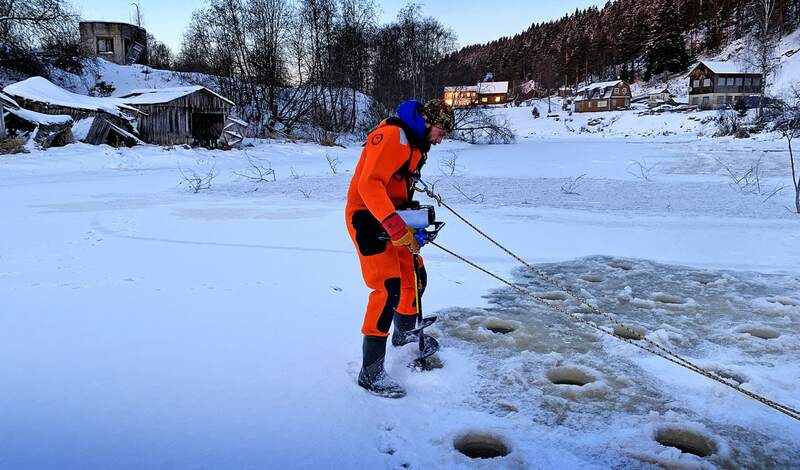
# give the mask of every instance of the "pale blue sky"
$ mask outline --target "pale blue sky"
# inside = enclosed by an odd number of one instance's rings
[[[516,0],[437,0],[421,2],[423,16],[432,16],[456,32],[460,46],[490,41],[506,35],[512,35],[525,29],[532,23],[558,18],[567,13],[593,5],[602,6],[607,0],[530,0],[523,2]],[[201,0],[139,0],[145,28],[157,38],[170,46],[174,52],[178,52],[183,32],[192,12],[206,4]],[[71,0],[85,20],[98,20],[132,22],[134,9],[129,0]],[[385,23],[394,19],[399,9],[407,4],[408,0],[378,0],[381,11],[380,22]]]

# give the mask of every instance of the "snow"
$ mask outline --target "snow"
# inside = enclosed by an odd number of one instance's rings
[[[204,90],[233,106],[234,103],[209,89],[202,86],[197,85],[193,86],[160,88],[156,89],[135,89],[119,97],[124,103],[132,105],[139,105],[162,104],[190,95],[199,91]]]
[[[243,149],[227,151],[141,145],[129,149],[77,144],[0,158],[0,197],[8,230],[1,230],[0,261],[0,355],[14,359],[0,362],[0,467],[33,469],[264,468],[793,468],[800,457],[800,430],[796,422],[736,392],[607,336],[599,336],[432,247],[422,248],[430,280],[424,303],[426,313],[440,316],[431,332],[440,338],[444,368],[422,373],[404,367],[415,355],[415,345],[387,351],[387,369],[409,389],[401,401],[378,400],[354,385],[360,361],[360,328],[367,293],[342,216],[346,189],[361,149],[359,142],[332,149],[307,143],[246,139]],[[749,139],[713,138],[715,112],[668,112],[639,115],[638,110],[568,115],[559,99],[529,101],[530,106],[487,109],[508,120],[518,136],[513,145],[481,146],[449,141],[433,149],[422,174],[447,203],[527,261],[576,290],[635,331],[754,391],[798,409],[800,405],[800,232],[789,188],[769,199],[738,191],[721,164],[743,169],[760,158],[761,185],[788,185],[788,159],[784,142],[769,133]],[[437,217],[447,223],[438,242],[559,306],[602,322],[560,291],[528,272],[440,206]],[[116,95],[138,88],[185,86],[177,74],[99,62]],[[508,457],[472,460],[454,450],[454,440],[471,433],[494,436],[511,448]],[[665,431],[695,436],[715,449],[713,455],[701,458],[656,441]],[[209,191],[189,192],[181,174],[216,174]],[[275,170],[276,182],[252,182],[252,165]],[[552,383],[557,376],[590,378],[584,387]],[[794,62],[800,54],[785,58],[781,83],[791,83]],[[582,175],[572,195],[561,190]],[[633,84],[653,91],[665,84]],[[76,133],[90,124],[79,120],[72,129]]]
[[[489,94],[508,93],[508,88],[509,82],[505,81],[500,82],[482,82],[477,85],[477,90],[478,94]]]
[[[131,112],[139,112],[134,108],[128,106],[116,98],[95,97],[76,94],[59,87],[43,77],[32,77],[25,80],[7,86],[2,90],[8,94],[19,98],[58,106],[91,111],[102,111],[117,116],[123,117]]]
[[[704,60],[689,69],[693,69],[702,64],[703,64],[716,74],[739,74],[748,73],[745,66],[736,61],[709,61]]]
[[[94,117],[90,117],[79,120],[73,124],[72,129],[72,133],[74,138],[79,141],[84,141],[88,135],[95,118]]]
[[[618,341],[585,330],[430,246],[423,249],[429,276],[424,307],[441,318],[431,333],[439,335],[445,368],[423,373],[406,369],[416,346],[388,350],[388,370],[408,387],[408,397],[398,402],[375,399],[354,385],[360,361],[360,326],[367,294],[342,217],[345,191],[362,147],[326,148],[304,143],[250,140],[251,147],[226,152],[141,145],[129,149],[77,144],[0,159],[0,196],[9,230],[0,231],[0,261],[0,354],[15,360],[0,363],[5,386],[0,390],[0,466],[7,468],[449,468],[511,468],[792,467],[800,455],[800,431],[793,421],[731,390]],[[767,183],[786,181],[789,169],[781,140],[713,139],[679,127],[702,113],[643,116],[627,112],[536,119],[524,108],[499,108],[518,132],[517,144],[487,147],[450,141],[434,149],[422,173],[451,206],[530,262],[584,293],[624,322],[704,366],[741,379],[745,387],[792,406],[799,407],[800,283],[797,217],[786,210],[792,195],[786,190],[767,201],[735,191],[717,160],[740,161],[761,157]],[[437,241],[562,306],[576,307],[564,294],[542,283],[439,206],[438,218],[448,223]],[[476,462],[453,450],[453,440],[471,431],[498,436],[512,448],[507,457]],[[716,445],[717,453],[704,459],[657,443],[656,434],[671,428],[698,434]],[[212,189],[194,194],[183,186],[181,174],[215,171]],[[552,384],[547,375],[578,372],[594,379],[584,387]],[[276,170],[276,182],[255,183],[245,178],[252,162]],[[615,121],[596,132],[570,132],[564,121],[576,130],[598,116]],[[647,182],[630,170],[634,161],[645,161],[657,168]],[[577,175],[586,174],[575,195],[564,195],[559,187]],[[340,159],[334,175],[325,157]],[[452,175],[444,160],[458,156]]]
[[[72,120],[71,116],[63,115],[52,115],[40,113],[21,108],[16,109],[8,108],[7,112],[15,115],[29,122],[40,125],[56,125],[69,124]]]
[[[20,108],[19,107],[19,106],[14,99],[9,96],[5,94],[0,92],[0,104],[2,104],[6,107]]]
[[[576,90],[576,93],[582,93],[586,91],[594,90],[599,89],[603,89],[615,86],[621,82],[619,79],[615,81],[610,81],[594,83],[581,87]]]

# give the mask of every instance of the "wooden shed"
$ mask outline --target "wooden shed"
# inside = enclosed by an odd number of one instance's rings
[[[71,132],[72,118],[66,115],[55,115],[39,113],[21,108],[8,108],[4,118],[7,132],[11,135],[23,137],[28,141],[32,141],[40,147],[44,149],[51,147],[67,145],[74,140]]]
[[[45,115],[68,116],[75,122],[93,120],[99,127],[104,121],[126,134],[132,134],[135,127],[133,123],[137,115],[143,114],[135,108],[124,103],[119,98],[107,97],[96,97],[76,94],[62,88],[42,77],[31,77],[31,78],[9,85],[3,89],[5,93],[15,98],[20,107],[30,111]],[[91,139],[83,138],[82,140],[91,144],[114,144],[120,140],[109,139],[103,134],[94,131]]]
[[[226,119],[234,105],[232,101],[202,86],[187,86],[155,89],[136,89],[120,97],[122,102],[138,109],[145,114],[140,118],[138,128],[139,136],[144,142],[163,145],[190,144],[214,148],[218,146],[226,125]]]

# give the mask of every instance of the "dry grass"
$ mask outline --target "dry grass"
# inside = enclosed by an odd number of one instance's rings
[[[0,141],[0,155],[9,155],[23,153],[29,152],[25,149],[25,139],[17,137],[10,137]]]

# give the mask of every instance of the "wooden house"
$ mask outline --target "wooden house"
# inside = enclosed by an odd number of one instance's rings
[[[747,102],[751,101],[751,97],[760,97],[762,76],[758,73],[748,72],[740,65],[731,61],[702,61],[693,67],[688,76],[689,104],[706,109],[718,109],[725,105],[733,106],[739,99]]]
[[[479,105],[503,104],[509,102],[509,82],[481,82],[474,86],[449,86],[444,88],[444,101],[448,104],[454,107],[467,107]]]
[[[226,119],[234,105],[232,101],[202,86],[178,87],[154,89],[136,89],[120,97],[122,102],[137,109],[143,113],[139,120],[138,130],[139,138],[148,143],[167,145],[185,144],[217,147],[225,129]]]
[[[626,108],[630,106],[631,98],[630,86],[625,82],[621,80],[593,83],[577,89],[574,101],[575,107],[575,112],[590,112],[611,111]]]
[[[508,102],[509,98],[509,84],[508,80],[503,82],[482,82],[477,85],[477,92],[478,104],[482,105],[501,104]]]
[[[468,107],[474,105],[477,101],[477,86],[449,86],[444,88],[444,101],[449,105],[455,107]]]

